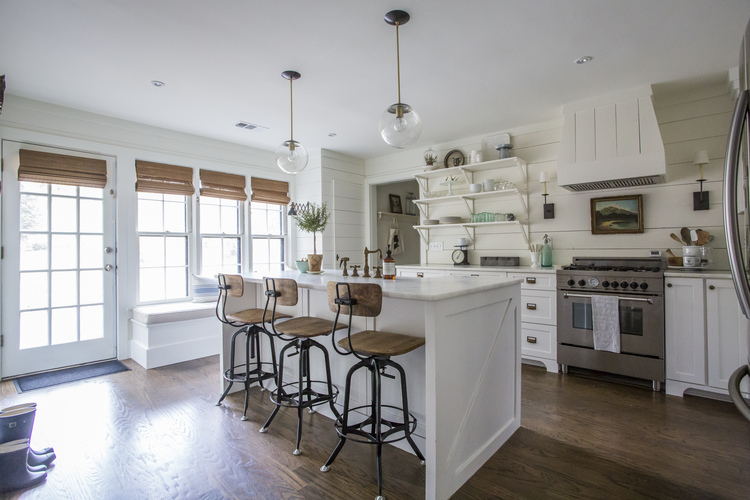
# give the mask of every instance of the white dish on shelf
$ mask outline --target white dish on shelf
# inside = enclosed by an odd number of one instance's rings
[[[437,225],[441,222],[439,220],[435,219],[426,219],[422,221],[423,226],[424,225]]]
[[[461,223],[462,219],[461,217],[449,216],[451,217],[442,217],[439,219],[439,223],[444,224],[454,224]]]

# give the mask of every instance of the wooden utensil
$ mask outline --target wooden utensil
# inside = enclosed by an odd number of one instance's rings
[[[690,230],[686,227],[682,227],[680,231],[680,234],[684,243],[684,245],[689,246],[691,246],[690,234]]]
[[[670,250],[672,249],[666,249],[666,253],[671,257],[676,257],[674,253]]]
[[[670,236],[673,239],[678,242],[681,246],[685,244],[684,243],[675,233],[671,233]]]
[[[707,232],[699,229],[698,231],[697,229],[697,244],[700,246],[704,246],[708,241],[710,234]]]

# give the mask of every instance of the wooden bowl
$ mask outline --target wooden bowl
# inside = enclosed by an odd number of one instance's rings
[[[667,259],[669,267],[670,266],[683,266],[683,258],[681,257],[668,257]]]

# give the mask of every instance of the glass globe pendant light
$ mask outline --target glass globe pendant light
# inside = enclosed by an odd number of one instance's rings
[[[409,21],[410,17],[407,12],[399,10],[389,11],[385,16],[385,23],[396,27],[397,54],[398,102],[388,107],[381,117],[379,124],[381,136],[386,143],[395,148],[402,149],[414,143],[420,137],[422,125],[420,117],[410,105],[401,102],[400,81],[399,27]]]
[[[276,150],[276,162],[280,169],[286,173],[295,174],[302,171],[306,166],[308,162],[308,155],[304,147],[298,142],[293,140],[293,99],[292,82],[301,77],[300,73],[290,70],[282,72],[282,77],[290,81],[290,139],[282,143]]]

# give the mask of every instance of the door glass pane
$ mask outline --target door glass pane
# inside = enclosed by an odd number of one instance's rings
[[[57,307],[77,305],[78,290],[77,285],[77,271],[53,271],[51,278],[51,307]]]
[[[48,272],[33,272],[29,273],[20,273],[20,294],[19,298],[21,310],[45,308],[48,307]]]
[[[83,187],[79,187],[80,197],[92,198],[96,198],[100,199],[103,198],[103,189],[97,188]]]
[[[578,329],[582,329],[593,330],[593,325],[591,303],[573,302],[572,306],[572,327]]]
[[[48,310],[20,312],[20,340],[19,345],[20,349],[25,349],[44,346],[48,345]]]
[[[75,235],[51,235],[52,249],[51,259],[52,269],[75,269],[78,264],[77,243],[77,239]]]
[[[52,197],[51,201],[52,205],[51,210],[51,216],[52,220],[51,229],[54,232],[76,232],[77,228],[77,200],[73,198]]]
[[[187,265],[187,237],[166,237],[166,266],[174,266]]]
[[[620,325],[621,334],[643,335],[643,326],[644,316],[642,307],[621,306],[619,307]]]
[[[178,268],[166,268],[166,298],[169,299],[183,298],[188,296],[187,285],[187,268],[182,267]]]
[[[221,234],[220,219],[220,207],[209,203],[206,198],[201,198],[200,211],[200,232],[206,234]]]
[[[45,196],[38,196],[21,194],[20,197],[20,231],[44,231],[48,230],[48,198]]]
[[[80,271],[80,304],[86,304],[103,303],[103,271],[99,270],[94,270],[90,271]]]
[[[76,307],[70,307],[61,309],[54,309],[51,311],[52,317],[51,337],[52,345],[67,343],[77,341],[78,327],[78,312]]]
[[[165,285],[164,268],[147,269],[141,268],[139,273],[140,281],[140,292],[139,296],[140,300],[146,302],[150,301],[163,300],[165,296]]]
[[[81,210],[80,219],[80,231],[83,233],[90,233],[101,234],[103,230],[102,201],[98,200],[80,200]]]
[[[96,305],[92,306],[80,307],[80,341],[102,338],[104,336],[103,323],[103,305]]]
[[[185,209],[186,205],[184,202],[176,203],[172,202],[166,203],[165,201],[164,208],[164,230],[170,232],[182,233],[186,232],[186,222]]]
[[[51,193],[54,195],[73,196],[77,196],[77,186],[63,185],[51,184]]]
[[[145,232],[163,232],[163,216],[162,209],[163,205],[161,201],[146,200],[142,199],[143,193],[139,193],[138,208],[138,231]]]
[[[164,238],[160,236],[143,236],[139,237],[140,249],[139,253],[140,257],[140,267],[160,267],[164,266]]]
[[[20,234],[20,270],[40,270],[48,268],[48,238],[47,234]]]
[[[104,253],[102,236],[98,235],[80,235],[80,268],[97,269],[101,269],[103,266],[103,257]]]

